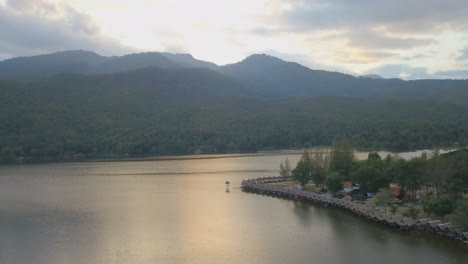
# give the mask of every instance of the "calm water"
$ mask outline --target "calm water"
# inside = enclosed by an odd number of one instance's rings
[[[468,263],[468,248],[457,243],[430,235],[418,235],[397,231],[361,219],[338,209],[323,208],[309,204],[244,193],[238,187],[243,179],[274,175],[279,163],[285,156],[260,156],[211,159],[126,162],[50,164],[0,167],[0,264],[41,264],[70,263],[74,264],[113,263],[119,264],[188,263],[212,264],[227,263],[377,263],[381,264],[388,263]],[[230,192],[226,192],[225,180],[231,181]],[[299,155],[289,155],[293,165]]]

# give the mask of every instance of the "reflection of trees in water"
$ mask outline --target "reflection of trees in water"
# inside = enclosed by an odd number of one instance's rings
[[[410,262],[415,262],[423,258],[420,254],[430,248],[439,249],[443,249],[447,255],[453,256],[458,260],[465,259],[466,253],[463,248],[455,241],[439,237],[435,234],[431,234],[415,231],[403,231],[385,226],[356,215],[341,208],[327,208],[305,201],[291,201],[292,210],[300,225],[309,228],[317,227],[321,229],[325,227],[324,233],[314,231],[309,234],[321,237],[319,238],[333,241],[333,250],[338,255],[343,257],[343,262],[347,261],[346,256],[351,256],[358,259],[377,262],[379,254],[383,254],[388,251],[396,252],[400,252],[406,256],[395,256],[396,259],[414,259]],[[409,252],[414,252],[414,255],[408,256]],[[369,252],[379,252],[377,253],[369,254]]]
[[[299,220],[300,223],[305,226],[309,226],[310,225],[312,221],[312,217],[310,205],[302,201],[298,201],[294,200],[293,203],[293,211]]]

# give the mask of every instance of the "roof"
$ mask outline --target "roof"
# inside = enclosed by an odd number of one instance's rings
[[[361,188],[359,187],[351,187],[347,188],[344,188],[343,191],[347,194],[348,194],[353,191],[355,190],[359,190]]]
[[[418,224],[423,225],[427,224],[429,222],[433,220],[430,218],[424,218],[426,219],[421,219],[417,221]]]
[[[400,225],[409,226],[411,226],[415,224],[415,220],[411,218],[406,217],[406,218],[401,219],[399,222]]]
[[[442,221],[440,220],[434,220],[436,221],[431,221],[427,223],[429,226],[433,227],[437,227],[437,225],[442,224]]]
[[[437,225],[437,228],[443,230],[444,230],[450,225],[452,224],[449,223],[445,223]]]
[[[447,228],[451,231],[454,231],[460,229],[464,228],[459,225],[449,225]]]

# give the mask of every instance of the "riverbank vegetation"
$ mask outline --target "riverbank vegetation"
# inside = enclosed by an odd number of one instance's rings
[[[451,152],[442,155],[437,151],[430,155],[424,153],[419,157],[406,160],[396,156],[389,155],[383,158],[374,152],[369,154],[367,159],[360,161],[355,159],[353,149],[350,143],[345,140],[335,141],[329,157],[322,153],[309,154],[306,150],[292,173],[292,178],[302,186],[310,182],[316,185],[318,191],[324,185],[329,192],[335,195],[347,196],[352,199],[372,202],[386,209],[393,214],[398,213],[414,218],[422,216],[435,216],[449,219],[455,223],[468,227],[468,149]],[[312,176],[316,170],[323,172],[323,178],[316,178]],[[321,162],[317,162],[314,156],[322,156]]]

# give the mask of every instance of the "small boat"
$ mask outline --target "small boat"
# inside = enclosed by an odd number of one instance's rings
[[[229,181],[225,181],[225,185],[226,183],[227,185],[231,183]]]

